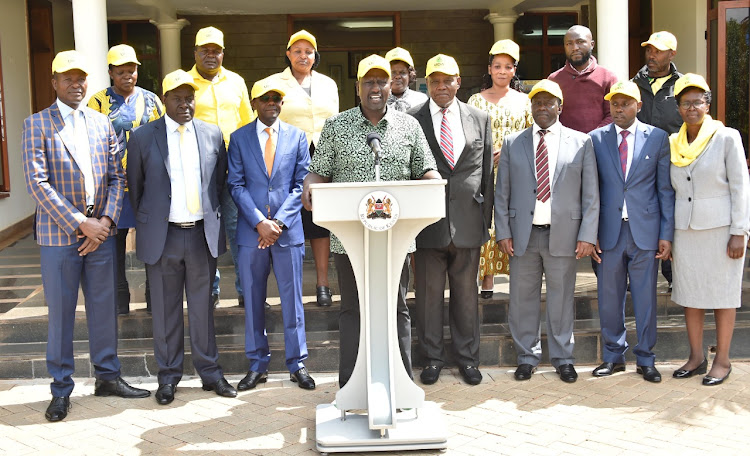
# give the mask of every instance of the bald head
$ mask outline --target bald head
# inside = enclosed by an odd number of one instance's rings
[[[567,30],[564,39],[564,44],[566,59],[571,65],[579,71],[584,70],[589,64],[594,46],[594,42],[590,29],[584,26],[578,25],[574,25]]]

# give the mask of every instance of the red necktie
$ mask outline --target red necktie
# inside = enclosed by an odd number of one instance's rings
[[[453,152],[453,143],[451,129],[447,117],[447,107],[441,110],[443,116],[440,131],[440,147],[452,170],[455,165],[455,158]]]
[[[624,179],[626,176],[627,164],[628,150],[628,146],[626,138],[629,133],[626,129],[620,132],[622,139],[619,146],[619,153],[622,170]]]
[[[547,147],[543,136],[549,131],[547,130],[539,130],[540,139],[536,151],[536,160],[537,188],[537,199],[543,203],[547,201],[550,197],[550,186],[549,171]]]

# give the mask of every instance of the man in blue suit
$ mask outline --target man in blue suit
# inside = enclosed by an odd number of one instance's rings
[[[304,256],[304,236],[300,215],[303,180],[307,174],[310,161],[308,145],[303,131],[278,120],[285,93],[274,79],[266,78],[255,83],[251,91],[251,105],[258,115],[256,120],[232,133],[230,137],[228,186],[239,212],[237,231],[238,263],[241,285],[251,303],[245,306],[245,341],[246,355],[250,361],[248,374],[239,383],[237,389],[241,391],[255,388],[258,383],[266,382],[270,353],[265,327],[265,307],[268,277],[272,266],[278,284],[284,325],[286,365],[291,375],[291,380],[304,389],[315,389],[315,383],[305,368],[304,361],[308,355],[307,350],[302,299],[302,264]]]
[[[642,105],[639,90],[636,84],[628,81],[615,84],[604,98],[609,101],[614,124],[591,131],[598,166],[600,197],[600,211],[597,249],[600,254],[598,281],[598,298],[603,347],[603,363],[593,371],[593,376],[602,377],[625,369],[624,354],[628,348],[624,318],[624,310],[628,278],[631,284],[630,288],[636,322],[637,344],[634,349],[637,362],[637,373],[649,382],[661,382],[661,375],[654,366],[655,357],[652,350],[656,342],[656,283],[659,259],[666,260],[670,256],[674,227],[674,193],[670,180],[670,150],[666,132],[638,121],[636,117]]]

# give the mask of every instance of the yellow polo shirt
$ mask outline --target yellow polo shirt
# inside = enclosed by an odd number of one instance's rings
[[[193,77],[194,81],[199,88],[196,92],[196,106],[195,117],[206,122],[219,126],[221,130],[227,147],[228,147],[231,133],[254,120],[255,116],[250,104],[247,86],[244,79],[238,74],[221,67],[215,81],[209,81],[201,76],[194,65],[188,73]]]

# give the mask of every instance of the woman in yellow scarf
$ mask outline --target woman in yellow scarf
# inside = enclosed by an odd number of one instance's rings
[[[741,137],[737,131],[710,117],[711,91],[702,76],[687,74],[676,81],[674,90],[679,112],[684,122],[679,132],[670,136],[672,166],[670,172],[672,185],[675,190],[675,231],[672,251],[673,259],[673,286],[672,301],[684,307],[691,356],[684,365],[673,373],[674,378],[689,378],[696,374],[705,374],[708,366],[703,344],[703,328],[706,309],[713,309],[716,327],[716,354],[710,370],[701,383],[708,386],[721,384],[731,373],[729,353],[737,309],[741,304],[742,279],[747,239],[750,228],[750,184]]]

